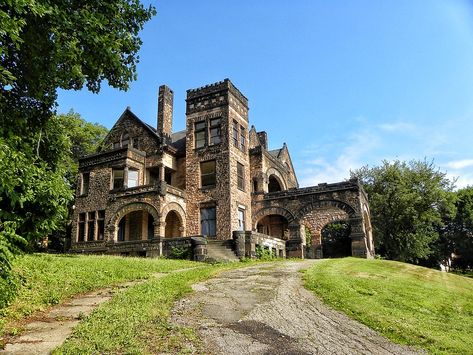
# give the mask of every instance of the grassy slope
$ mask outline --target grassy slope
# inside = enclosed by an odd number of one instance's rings
[[[473,279],[407,264],[389,261],[346,258],[321,261],[305,273],[305,285],[331,306],[346,313],[351,317],[378,331],[394,341],[405,344],[420,346],[434,353],[446,353],[473,354]]]
[[[155,272],[168,272],[177,269],[202,266],[202,264],[188,261],[155,259],[131,258],[104,256],[78,256],[36,254],[34,255],[26,255],[17,259],[14,265],[14,273],[20,285],[17,296],[8,307],[0,310],[0,337],[6,331],[12,333],[17,331],[14,325],[15,321],[20,320],[34,312],[43,310],[52,305],[57,304],[74,295],[100,288],[121,283],[130,280],[149,278]]]
[[[117,353],[138,354],[170,353],[205,353],[201,343],[193,330],[170,323],[170,312],[175,301],[191,291],[191,284],[207,278],[226,267],[222,265],[213,266],[209,265],[199,269],[175,273],[159,279],[151,279],[145,283],[137,285],[118,294],[109,302],[102,305],[75,328],[71,337],[59,348],[55,350],[53,354],[85,354],[100,353],[113,354]]]

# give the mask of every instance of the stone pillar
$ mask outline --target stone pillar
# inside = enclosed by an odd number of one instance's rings
[[[191,242],[193,253],[193,257],[194,261],[204,261],[207,257],[207,241],[205,237],[193,237],[191,238]]]
[[[246,232],[244,231],[233,231],[233,238],[235,247],[235,251],[236,255],[240,258],[242,258],[246,256]]]
[[[123,178],[124,180],[123,182],[123,186],[125,189],[128,188],[128,169],[127,165],[124,169],[124,174]]]
[[[289,225],[289,229],[290,237],[286,242],[286,253],[287,257],[293,258],[304,258],[304,247],[303,240],[300,234],[300,229],[301,229],[299,224],[294,223]]]
[[[363,224],[363,220],[361,216],[350,217],[349,222],[351,226],[351,232],[350,237],[352,240],[352,256],[356,257],[367,258],[372,257],[367,244],[367,238],[364,231]]]

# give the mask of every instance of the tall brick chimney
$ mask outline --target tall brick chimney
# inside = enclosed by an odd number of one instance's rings
[[[173,107],[173,92],[170,88],[165,85],[161,85],[159,88],[158,101],[157,129],[157,131],[169,136],[172,134]]]

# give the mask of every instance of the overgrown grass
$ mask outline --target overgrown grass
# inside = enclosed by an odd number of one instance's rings
[[[473,280],[465,277],[398,262],[379,260],[367,260],[351,258],[322,260],[304,273],[305,286],[316,293],[323,301],[386,336],[395,342],[422,347],[433,353],[464,354],[473,354]]]
[[[109,301],[101,306],[75,328],[72,336],[59,348],[55,350],[54,354],[125,353],[130,354],[196,352],[204,353],[199,340],[193,330],[170,324],[170,312],[174,302],[185,294],[191,292],[191,284],[206,279],[222,269],[241,265],[242,264],[232,265],[209,265],[198,269],[174,273],[159,279],[150,279],[145,283],[137,285],[118,294]]]
[[[84,293],[96,289],[121,283],[126,281],[149,278],[153,273],[162,272],[166,273],[177,269],[201,266],[203,264],[182,260],[149,259],[139,258],[104,256],[58,255],[35,254],[20,257],[15,261],[13,272],[15,282],[18,286],[17,295],[8,307],[0,309],[0,337],[5,333],[17,333],[17,321],[18,321],[35,312],[43,310],[77,294]]]

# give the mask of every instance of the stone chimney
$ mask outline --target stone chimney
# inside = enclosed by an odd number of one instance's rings
[[[158,132],[162,133],[168,136],[172,134],[173,107],[173,92],[170,88],[165,85],[162,85],[159,88],[158,103],[157,128]]]
[[[264,131],[259,131],[261,132],[257,132],[257,135],[261,144],[262,147],[267,150],[268,148],[268,144],[267,133]]]

